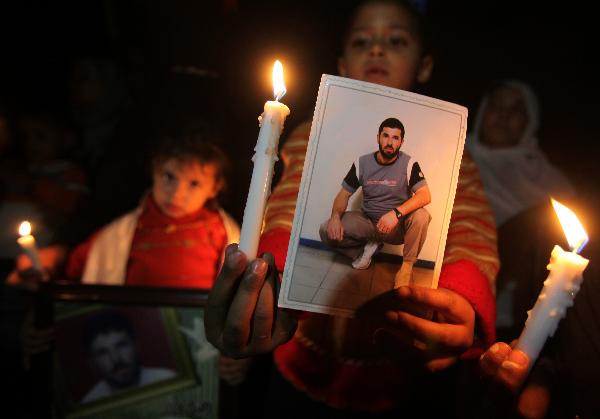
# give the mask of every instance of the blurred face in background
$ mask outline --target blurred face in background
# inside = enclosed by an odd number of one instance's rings
[[[25,153],[29,164],[36,165],[52,162],[63,157],[63,154],[69,144],[73,141],[71,136],[68,131],[57,125],[45,118],[41,117],[25,117],[20,120],[19,127],[23,137],[23,144]]]
[[[399,5],[385,2],[373,2],[360,7],[351,23],[344,46],[343,56],[339,58],[338,67],[340,75],[351,78],[380,84],[405,90],[411,90],[416,82],[424,83],[429,79],[433,64],[432,56],[423,55],[421,43],[413,16]]]
[[[479,135],[479,142],[490,148],[505,148],[515,146],[519,144],[529,123],[529,116],[527,110],[525,99],[520,91],[516,88],[508,86],[501,86],[494,91],[489,97],[483,113]]]
[[[163,213],[173,218],[178,218],[192,214],[204,207],[207,201],[216,197],[221,188],[217,179],[218,170],[215,164],[203,164],[193,161],[186,161],[173,158],[154,165],[153,176],[153,196],[156,203]]]

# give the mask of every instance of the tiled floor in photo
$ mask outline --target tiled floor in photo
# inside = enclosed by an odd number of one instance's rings
[[[290,288],[289,298],[295,301],[329,306],[337,308],[353,310],[373,297],[393,288],[395,274],[402,264],[380,261],[376,256],[368,269],[358,270],[352,268],[350,259],[329,250],[320,249],[299,245],[297,251],[295,265]],[[433,270],[416,267],[413,270],[413,285],[431,286]]]

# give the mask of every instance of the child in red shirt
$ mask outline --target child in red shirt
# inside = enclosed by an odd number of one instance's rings
[[[184,287],[211,288],[219,268],[225,246],[239,239],[239,230],[235,221],[217,205],[216,198],[224,185],[224,172],[228,164],[224,152],[197,132],[163,139],[152,159],[152,187],[138,208],[118,218],[92,235],[88,240],[75,248],[68,258],[66,272],[68,278],[86,283]]]
[[[177,287],[210,289],[222,262],[225,247],[230,243],[239,241],[239,226],[218,204],[217,197],[225,185],[225,174],[229,166],[228,158],[215,143],[209,130],[200,127],[177,135],[162,138],[153,154],[152,160],[152,188],[137,208],[116,219],[90,236],[87,240],[74,248],[67,256],[65,275],[69,280],[91,284]],[[238,384],[244,376],[243,372],[250,366],[251,360],[235,360],[220,356],[219,364],[220,377],[229,384]],[[66,250],[55,246],[39,250],[46,277],[59,275],[53,274],[62,263]],[[38,330],[29,325],[26,329],[31,338],[24,338],[32,342],[36,340],[45,342],[37,349],[26,343],[26,353],[30,354],[47,348],[51,338],[52,329]],[[32,264],[25,255],[17,259],[18,273],[24,273]],[[15,272],[9,278],[9,283],[16,284],[24,282],[24,278]]]

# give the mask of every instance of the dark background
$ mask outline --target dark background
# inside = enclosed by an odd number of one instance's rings
[[[311,117],[321,73],[335,74],[338,40],[348,1],[275,1],[213,0],[74,0],[56,1],[2,1],[0,7],[0,105],[18,116],[22,109],[43,108],[68,116],[68,80],[73,63],[84,57],[115,61],[125,77],[131,103],[120,119],[109,163],[95,173],[91,204],[86,212],[92,222],[81,228],[79,237],[136,205],[148,180],[143,153],[157,125],[189,116],[202,117],[220,127],[225,137],[225,148],[235,164],[226,207],[240,222],[252,169],[250,159],[258,134],[257,117],[272,94],[269,72],[276,57],[284,63],[288,93],[283,101],[292,109],[286,124],[286,132]],[[531,85],[540,97],[542,108],[540,145],[553,163],[565,172],[578,190],[578,199],[570,205],[588,228],[592,242],[600,233],[594,214],[599,202],[596,184],[600,174],[597,121],[597,23],[591,9],[593,2],[458,1],[428,0],[426,10],[436,29],[436,63],[432,79],[422,93],[466,106],[473,118],[482,93],[495,79],[519,78]],[[2,374],[8,387],[6,412],[25,410],[27,393],[22,382],[20,349],[21,299],[5,288],[2,293]]]
[[[172,119],[187,113],[202,115],[221,128],[227,140],[226,147],[235,161],[234,178],[226,207],[240,220],[251,171],[250,159],[258,130],[256,121],[265,101],[271,97],[270,70],[275,57],[284,63],[288,93],[284,100],[292,112],[286,123],[287,131],[311,116],[321,73],[336,73],[337,41],[347,2],[285,1],[196,1],[89,0],[45,3],[41,1],[20,2],[18,6],[3,6],[3,56],[0,83],[0,99],[11,106],[31,102],[50,104],[58,109],[66,105],[68,67],[78,57],[102,57],[117,61],[127,75],[133,110],[145,109],[130,127],[128,137],[143,145],[144,129],[137,127],[151,123],[151,119]],[[542,107],[541,147],[578,187],[584,201],[595,200],[594,180],[600,172],[596,163],[598,135],[595,125],[595,31],[591,11],[581,3],[561,3],[561,7],[545,2],[496,1],[470,2],[431,0],[425,5],[436,29],[437,59],[433,77],[423,93],[467,106],[473,118],[481,95],[492,81],[501,78],[518,78],[530,83],[540,96]],[[177,67],[191,66],[204,72],[204,76],[173,71]]]

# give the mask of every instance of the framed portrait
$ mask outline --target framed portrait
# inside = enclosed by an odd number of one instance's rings
[[[55,385],[53,404],[60,417],[75,418],[119,418],[185,415],[196,412],[195,417],[217,418],[218,400],[218,375],[217,371],[218,353],[205,339],[203,330],[202,307],[155,305],[141,305],[118,303],[95,303],[73,300],[73,293],[61,291],[69,295],[70,301],[58,301],[54,303],[55,330],[54,377]],[[122,297],[130,290],[120,289]]]
[[[353,316],[360,307],[377,296],[403,284],[436,287],[440,272],[465,139],[468,113],[465,107],[433,98],[383,86],[324,74],[320,86],[313,119],[279,300],[279,306],[315,312]]]

